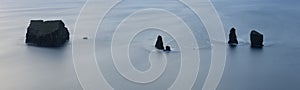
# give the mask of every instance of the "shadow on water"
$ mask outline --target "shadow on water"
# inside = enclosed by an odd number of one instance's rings
[[[230,49],[234,50],[237,46],[238,45],[228,45]]]
[[[234,54],[236,52],[242,52],[250,54],[260,54],[264,52],[264,47],[260,48],[250,47],[252,46],[247,47],[249,46],[245,46],[241,45],[243,46],[235,45],[228,45],[227,49],[227,53],[232,54]]]
[[[69,44],[69,40],[66,41],[66,42],[61,45],[50,46],[44,45],[39,45],[30,43],[26,43],[27,46],[38,47],[42,48],[46,48],[59,49],[64,48]]]

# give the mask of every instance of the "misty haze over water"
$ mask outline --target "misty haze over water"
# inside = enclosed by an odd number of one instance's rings
[[[300,0],[212,0],[213,3],[223,23],[226,34],[226,39],[230,29],[234,26],[237,30],[237,36],[240,43],[236,48],[227,47],[227,60],[223,76],[217,90],[300,90],[300,42],[299,38],[300,30]],[[28,46],[24,43],[25,36],[27,28],[31,19],[62,19],[71,33],[70,37],[72,38],[75,24],[80,11],[86,0],[1,0],[0,3],[0,90],[80,90],[82,89],[76,76],[73,63],[72,52],[72,41],[68,42],[65,47],[57,48],[51,48]],[[264,49],[251,49],[249,35],[251,30],[256,30],[264,34]],[[200,59],[210,60],[210,50],[209,43],[200,43],[205,46],[199,49],[209,55]],[[132,62],[141,64],[135,66],[141,69],[147,68],[147,63],[136,61]],[[198,90],[202,89],[201,80],[197,80],[193,89]],[[199,35],[200,42],[209,42],[204,33]],[[144,36],[145,40],[153,34]],[[118,18],[118,16],[112,16],[111,19]],[[144,38],[141,35],[136,37]],[[200,38],[202,34],[205,38]],[[172,6],[172,3],[166,5]],[[131,11],[125,10],[121,12]]]

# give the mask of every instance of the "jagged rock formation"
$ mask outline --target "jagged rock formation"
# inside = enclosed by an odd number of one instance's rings
[[[160,50],[164,50],[163,41],[161,36],[159,35],[157,38],[157,40],[155,46],[156,48]]]
[[[68,30],[63,22],[64,21],[58,20],[49,21],[37,20],[31,20],[29,27],[27,29],[26,38],[25,43],[32,45],[43,46],[49,47],[53,47],[62,46],[65,42],[69,40],[69,34]]]
[[[238,43],[237,37],[236,34],[236,29],[234,28],[233,27],[230,31],[228,44],[231,45],[237,45]]]
[[[262,48],[263,46],[263,35],[260,33],[254,30],[252,30],[250,34],[251,46],[251,47],[258,48]]]

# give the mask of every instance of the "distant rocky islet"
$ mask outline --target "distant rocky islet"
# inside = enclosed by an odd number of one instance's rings
[[[255,30],[252,30],[250,33],[250,39],[251,47],[254,48],[262,48],[264,46],[263,43],[264,39],[263,41],[264,37],[263,39],[263,34],[262,34]],[[231,46],[237,46],[238,44],[237,36],[236,34],[236,30],[235,28],[231,28],[229,35],[229,39],[228,44]]]
[[[31,20],[30,23],[29,27],[27,29],[25,44],[26,43],[29,45],[41,46],[50,47],[58,47],[64,45],[69,39],[69,32],[62,20],[53,20],[49,21],[37,20]]]

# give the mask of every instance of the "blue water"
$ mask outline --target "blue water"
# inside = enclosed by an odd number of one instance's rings
[[[236,27],[238,39],[242,43],[235,48],[227,47],[227,60],[223,76],[217,90],[300,90],[300,40],[298,39],[300,32],[300,0],[211,0],[219,14],[224,26],[226,37],[229,33],[228,30],[232,27]],[[72,36],[76,20],[80,11],[86,0],[1,0],[0,3],[0,90],[82,90],[78,80],[73,66],[72,53],[72,47],[71,40],[64,48],[46,48],[27,46],[24,41],[26,29],[31,19],[62,19],[70,31]],[[251,30],[257,30],[265,35],[264,49],[251,49],[249,46],[249,34]],[[206,35],[197,37],[201,40],[199,43],[206,45],[209,40]],[[201,89],[202,79],[199,79],[196,83],[193,89],[197,90]],[[147,63],[136,66],[144,70],[147,66]],[[210,47],[201,47],[201,50],[209,52]],[[211,59],[208,57],[202,57],[205,59]],[[200,25],[194,28],[201,28]],[[172,4],[167,4],[167,6],[172,6]],[[136,60],[135,63],[141,63]],[[164,88],[164,85],[159,86]],[[206,32],[204,30],[200,32]],[[187,18],[187,20],[192,18]]]
[[[300,53],[300,40],[296,37],[299,37],[300,31],[300,21],[296,19],[300,18],[299,6],[300,2],[296,0],[288,0],[284,1],[278,0],[213,0],[213,1],[219,13],[224,25],[225,29],[229,30],[232,26],[238,28],[237,32],[238,38],[242,43],[242,45],[235,48],[228,48],[227,53],[227,61],[225,71],[221,82],[218,89],[223,90],[296,90],[300,89],[298,83],[300,83],[299,71],[300,57],[297,53]],[[265,35],[265,46],[262,50],[252,49],[249,48],[249,36],[250,30],[257,30]]]

